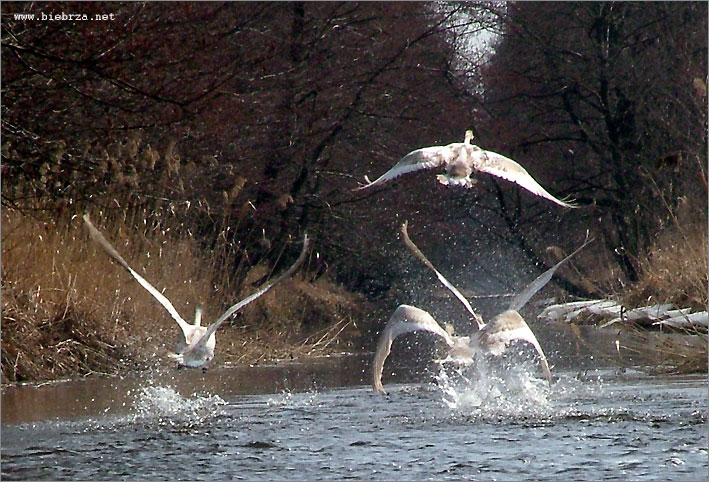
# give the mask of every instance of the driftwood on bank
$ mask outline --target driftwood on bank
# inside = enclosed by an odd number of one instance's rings
[[[603,299],[572,302],[547,306],[537,317],[548,322],[583,324],[592,324],[604,327],[620,324],[630,324],[644,328],[655,329],[671,328],[685,330],[694,330],[706,332],[709,327],[709,313],[705,311],[692,313],[690,308],[677,309],[673,304],[659,304],[633,308],[628,308],[613,300]]]

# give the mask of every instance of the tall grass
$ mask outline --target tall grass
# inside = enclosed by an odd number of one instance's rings
[[[94,373],[114,373],[125,370],[149,367],[168,362],[164,355],[174,347],[178,327],[161,306],[121,268],[91,243],[83,228],[80,216],[54,222],[41,221],[4,208],[2,217],[2,383],[55,379]],[[253,282],[269,275],[272,267],[258,265],[248,268],[238,263],[238,252],[226,245],[206,249],[188,234],[134,214],[110,220],[93,213],[92,220],[131,265],[170,299],[182,317],[190,321],[197,302],[205,306],[205,321],[212,320],[233,303],[255,290]],[[357,303],[326,280],[309,283],[301,272],[245,309],[243,313],[217,334],[217,359],[244,362],[288,354],[316,353],[323,342],[312,337],[320,330],[332,337],[344,325],[351,327]],[[328,309],[318,296],[330,297],[343,309]],[[324,307],[323,314],[313,307]]]
[[[708,284],[707,273],[709,268],[707,262],[707,225],[695,224],[684,226],[681,231],[671,228],[661,233],[640,260],[640,278],[624,299],[632,306],[659,303],[672,303],[681,308],[690,307],[695,311],[707,310],[707,288]]]
[[[664,202],[670,215],[670,225],[658,234],[654,242],[638,260],[640,275],[639,280],[621,297],[625,306],[633,307],[646,305],[670,303],[679,308],[692,308],[692,311],[707,311],[709,285],[708,274],[709,270],[708,261],[709,250],[706,211],[688,202],[681,204],[678,210],[670,210],[668,203]],[[706,372],[708,367],[708,355],[705,331],[694,328],[682,330],[685,335],[695,335],[700,340],[664,339],[661,344],[651,343],[651,334],[636,333],[638,341],[630,348],[638,353],[645,353],[656,363],[658,369],[666,370],[668,366],[673,368],[669,371],[684,372]]]
[[[300,251],[300,239],[266,239],[255,209],[243,191],[248,179],[234,169],[213,170],[212,161],[183,160],[176,151],[176,140],[168,137],[165,149],[155,149],[135,131],[125,139],[104,144],[100,138],[74,159],[85,159],[86,172],[47,168],[40,184],[23,182],[3,186],[2,243],[2,383],[43,380],[100,372],[109,373],[166,363],[164,354],[173,349],[178,327],[161,305],[88,239],[79,214],[85,207],[90,213],[93,221],[133,268],[170,299],[181,316],[191,322],[196,304],[204,305],[204,323],[214,319],[233,303],[246,296],[290,261],[285,256]],[[333,348],[347,331],[353,332],[355,319],[364,305],[326,278],[308,279],[307,267],[229,320],[217,333],[216,361],[252,362],[265,358],[322,352]],[[69,171],[78,178],[63,179]],[[46,186],[65,186],[55,191]],[[203,171],[194,173],[197,163]]]
[[[68,223],[39,221],[8,209],[3,211],[2,268],[3,305],[2,310],[2,365],[3,382],[55,378],[98,371],[114,372],[123,366],[146,362],[153,356],[168,350],[176,334],[174,323],[155,300],[121,269],[90,243],[78,216]],[[129,227],[122,223],[104,230],[120,252],[148,279],[161,288],[185,317],[199,301],[212,301],[210,285],[210,265],[201,263],[196,259],[194,242],[188,239],[171,240],[167,232],[158,230],[147,235],[129,237]]]
[[[708,280],[708,259],[709,251],[707,241],[707,215],[706,206],[699,205],[702,199],[681,198],[675,203],[670,203],[666,195],[657,188],[658,204],[665,213],[666,223],[658,216],[658,226],[664,226],[664,229],[658,229],[658,233],[654,241],[637,260],[640,276],[638,280],[623,297],[631,306],[652,303],[672,303],[679,307],[691,307],[694,311],[707,310]]]

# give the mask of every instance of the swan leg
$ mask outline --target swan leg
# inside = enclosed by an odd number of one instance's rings
[[[460,186],[466,188],[466,189],[473,188],[478,181],[469,177],[454,177],[447,174],[440,174],[436,176],[436,177],[439,182],[444,185],[449,186]]]

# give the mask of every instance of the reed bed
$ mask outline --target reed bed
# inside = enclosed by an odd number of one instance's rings
[[[2,215],[2,383],[49,380],[94,374],[113,374],[130,370],[143,369],[170,362],[165,355],[173,349],[177,330],[176,324],[159,304],[123,270],[91,242],[84,230],[80,216],[54,222],[40,220],[11,209],[4,209]],[[185,231],[133,214],[112,218],[92,215],[93,221],[131,265],[170,299],[182,316],[189,320],[198,302],[205,306],[205,322],[213,319],[229,306],[255,290],[265,277],[272,275],[273,267],[260,264],[248,267],[239,262],[239,252],[224,243],[206,248]],[[305,269],[249,306],[221,328],[217,336],[217,363],[254,363],[262,360],[345,349],[345,334],[354,332],[362,301],[325,278],[311,281]]]
[[[672,303],[679,307],[690,307],[695,311],[707,310],[708,269],[707,258],[707,225],[698,223],[683,227],[681,231],[674,229],[669,229],[661,234],[640,261],[641,273],[639,280],[624,297],[629,306],[637,306],[653,303]]]
[[[672,303],[678,308],[690,308],[694,311],[704,311],[708,310],[709,271],[708,260],[709,248],[705,210],[686,201],[677,209],[670,212],[670,225],[659,233],[655,241],[638,261],[640,268],[640,278],[621,298],[626,306],[642,306],[656,304]],[[665,337],[630,326],[634,336],[626,348],[632,352],[643,356],[655,370],[681,373],[706,372],[709,368],[706,336],[706,332],[695,328],[676,330],[678,334],[687,336],[677,338]]]

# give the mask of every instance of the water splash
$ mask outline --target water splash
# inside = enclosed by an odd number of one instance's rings
[[[223,415],[222,405],[226,405],[225,401],[217,395],[203,394],[196,394],[186,397],[182,395],[172,387],[156,385],[150,385],[127,391],[126,396],[133,399],[129,403],[130,411],[126,414],[119,414],[109,415],[106,410],[102,416],[74,421],[65,421],[55,422],[58,427],[66,428],[84,433],[89,433],[99,430],[122,430],[129,426],[141,426],[152,430],[157,427],[181,430],[193,428],[212,418]]]
[[[294,393],[289,390],[284,390],[279,394],[275,395],[267,400],[267,405],[270,407],[295,408],[300,408],[318,406],[322,403],[319,398],[319,393],[315,391],[311,391],[302,393]]]
[[[550,391],[546,381],[537,377],[535,368],[526,363],[519,363],[501,368],[491,366],[484,360],[480,360],[475,365],[459,365],[441,364],[439,373],[436,378],[443,395],[443,402],[452,410],[486,418],[510,417],[514,418],[531,417],[547,417],[551,412]]]
[[[278,407],[287,406],[293,403],[293,393],[288,390],[283,390],[282,392],[267,400],[267,406],[272,407]]]
[[[201,394],[195,394],[186,398],[173,388],[168,386],[146,386],[137,391],[134,400],[134,421],[147,421],[152,420],[178,422],[200,422],[207,418],[217,415],[221,412],[220,406],[225,405],[225,401],[217,395]]]

